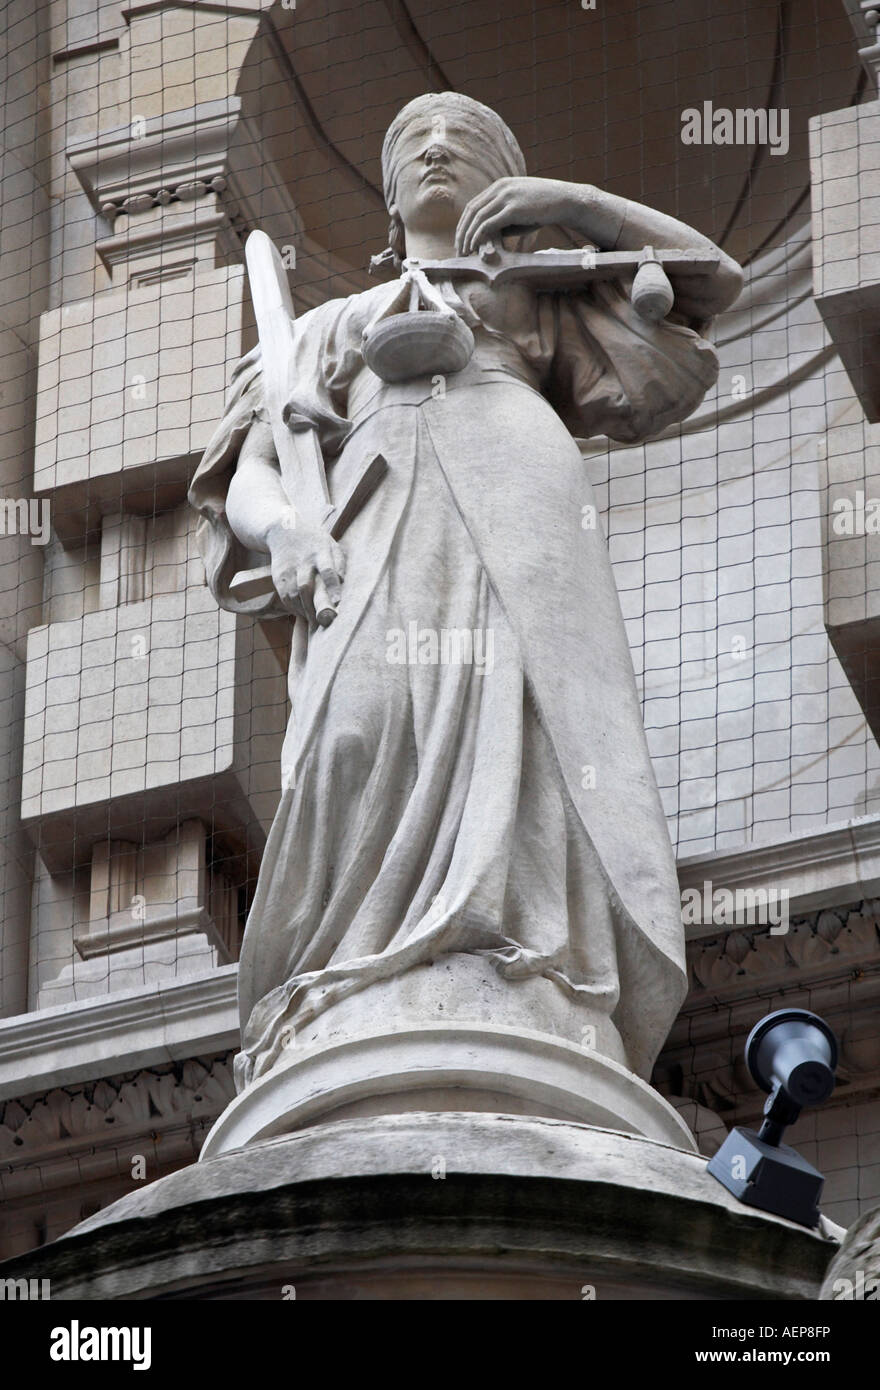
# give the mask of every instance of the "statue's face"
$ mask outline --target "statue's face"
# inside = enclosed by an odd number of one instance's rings
[[[394,205],[407,231],[429,232],[454,231],[462,212],[472,198],[493,182],[492,176],[474,162],[468,144],[466,131],[453,120],[434,114],[417,118],[400,138],[396,154],[397,173]]]

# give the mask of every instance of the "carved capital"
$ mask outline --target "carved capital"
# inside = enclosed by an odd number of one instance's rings
[[[280,176],[265,156],[258,121],[244,113],[240,98],[231,96],[155,117],[135,117],[130,124],[72,140],[67,147],[67,157],[94,209],[113,224],[114,236],[98,241],[98,252],[109,271],[128,260],[142,262],[147,256],[205,245],[205,255],[213,258],[215,246],[224,259],[241,260],[243,239],[254,224],[271,225],[291,241],[300,230],[295,207]]]

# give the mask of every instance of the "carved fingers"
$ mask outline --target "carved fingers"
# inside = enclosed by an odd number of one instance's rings
[[[335,616],[340,601],[345,571],[345,553],[326,531],[295,527],[274,532],[270,542],[272,579],[281,601],[296,615],[305,617],[310,625],[328,626]]]
[[[565,222],[570,200],[570,186],[563,181],[528,177],[506,177],[496,181],[471,200],[463,211],[456,230],[456,247],[460,255],[475,254],[483,242],[508,234],[522,233],[541,226]]]

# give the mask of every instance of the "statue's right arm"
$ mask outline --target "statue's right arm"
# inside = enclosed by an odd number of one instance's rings
[[[235,473],[229,485],[226,501],[226,515],[231,529],[245,547],[270,554],[273,583],[280,597],[293,613],[315,622],[314,591],[316,575],[321,574],[333,607],[338,607],[345,567],[344,552],[327,531],[310,529],[298,524],[295,509],[283,487],[270,426],[262,420],[255,419],[240,449]]]
[[[288,531],[294,524],[294,510],[284,491],[276,458],[271,429],[266,422],[255,419],[240,449],[236,470],[229,485],[226,502],[226,514],[230,527],[243,545],[252,550],[271,552],[272,532],[286,523]]]

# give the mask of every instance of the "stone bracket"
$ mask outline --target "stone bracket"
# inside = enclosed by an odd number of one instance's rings
[[[129,261],[141,264],[149,255],[167,257],[189,250],[191,261],[200,247],[223,260],[242,260],[243,237],[257,223],[274,235],[291,242],[303,233],[294,204],[275,166],[266,158],[258,122],[243,112],[241,98],[233,97],[203,103],[156,118],[137,118],[128,125],[73,139],[67,146],[67,157],[94,209],[114,225],[114,236],[98,240],[97,252],[111,274]]]
[[[814,117],[809,122],[813,229],[814,299],[869,422],[880,421],[880,196],[880,101],[875,101]]]

